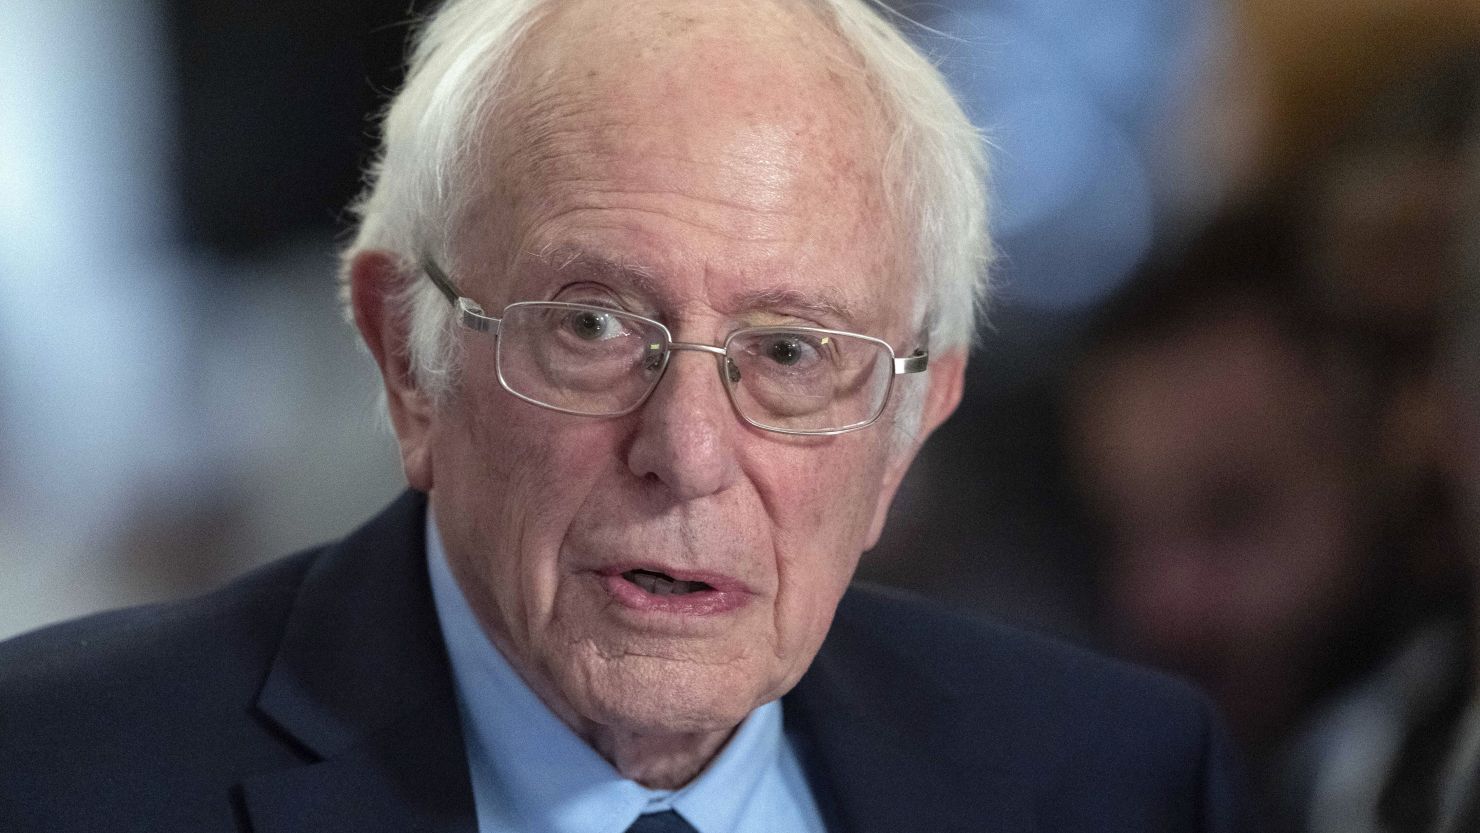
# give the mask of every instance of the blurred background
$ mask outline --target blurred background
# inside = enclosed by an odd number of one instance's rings
[[[1247,751],[1270,831],[1464,830],[1480,712],[1471,707],[1471,603],[1480,531],[1480,2],[1472,0],[949,0],[894,6],[921,25],[906,27],[951,77],[994,149],[1000,270],[961,410],[926,449],[902,492],[883,543],[864,560],[863,575],[1194,678],[1219,702]],[[410,22],[431,3],[398,0],[3,0],[0,16],[0,637],[93,610],[197,593],[261,562],[349,531],[402,488],[392,441],[377,413],[375,369],[336,309],[333,257],[374,138],[374,114],[398,83]]]

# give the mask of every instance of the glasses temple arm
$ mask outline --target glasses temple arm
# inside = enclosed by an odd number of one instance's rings
[[[457,310],[459,314],[459,322],[464,326],[477,331],[498,334],[501,323],[500,319],[487,316],[479,305],[466,297],[461,296],[446,273],[430,258],[423,258],[421,266],[433,283]]]
[[[445,272],[434,262],[429,258],[424,258],[421,264],[424,271],[441,293],[455,306],[460,295]]]
[[[921,349],[907,357],[893,359],[895,375],[923,372],[928,368],[928,351]]]

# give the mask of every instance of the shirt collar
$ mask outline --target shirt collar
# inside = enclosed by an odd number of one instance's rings
[[[550,833],[623,833],[640,814],[674,808],[700,833],[733,833],[742,811],[784,751],[780,703],[775,700],[754,710],[700,776],[678,791],[652,790],[624,777],[568,727],[532,691],[483,632],[449,568],[431,510],[427,512],[426,547],[433,598],[458,693],[481,830],[535,830]]]

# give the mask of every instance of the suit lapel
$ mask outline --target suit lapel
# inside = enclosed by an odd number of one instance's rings
[[[248,779],[243,785],[243,796],[255,833],[405,833],[423,831],[477,833],[456,709],[450,704],[429,703],[411,711],[399,723],[324,761]]]
[[[893,833],[904,830],[929,830],[938,833],[1030,833],[1036,828],[1030,790],[1005,768],[982,763],[990,758],[989,749],[967,761],[951,754],[951,721],[971,718],[977,711],[915,675],[898,674],[874,657],[850,649],[847,623],[840,618],[811,668],[783,702],[788,737],[795,743],[827,826],[832,833]]]
[[[242,783],[242,793],[253,830],[262,833],[357,831],[476,831],[476,824],[455,695],[427,581],[424,552],[425,496],[409,492],[374,520],[320,556],[305,579],[256,705],[265,720],[301,750],[304,765],[256,776]]]

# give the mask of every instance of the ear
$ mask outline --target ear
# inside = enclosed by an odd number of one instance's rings
[[[388,252],[368,251],[356,256],[350,266],[350,291],[355,323],[380,370],[385,388],[387,410],[398,440],[404,473],[410,486],[421,491],[430,491],[432,487],[431,442],[434,412],[433,403],[416,385],[409,361],[408,322],[397,313],[392,302],[404,280],[395,257]]]
[[[890,506],[906,472],[926,440],[956,409],[962,399],[967,350],[962,348],[931,357],[925,381],[928,386],[925,396],[919,429],[908,445],[892,450],[874,512],[865,549],[871,549],[876,545],[881,534]]]

